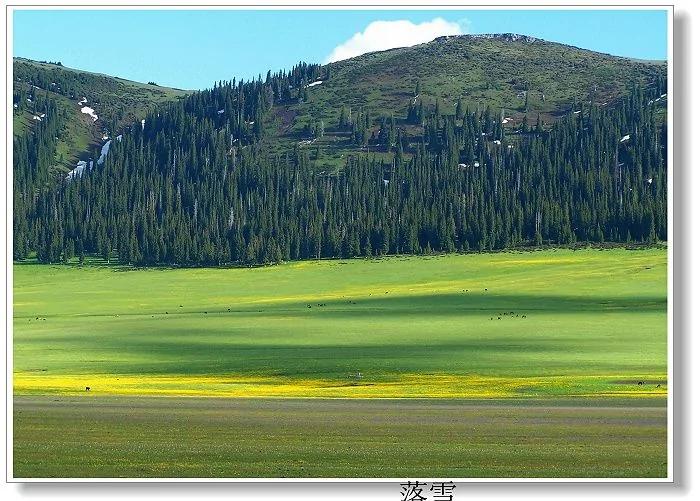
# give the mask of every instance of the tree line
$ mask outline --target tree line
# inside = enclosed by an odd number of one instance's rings
[[[461,103],[456,114],[444,114],[438,106],[408,105],[407,121],[421,125],[422,135],[408,140],[402,128],[390,119],[372,119],[363,111],[341,110],[339,124],[352,132],[350,140],[364,143],[372,125],[380,125],[381,140],[392,156],[362,153],[348,157],[344,168],[332,174],[317,172],[307,149],[298,146],[283,154],[271,155],[264,143],[265,119],[274,104],[304,97],[305,86],[316,79],[329,77],[322,66],[301,64],[292,70],[245,83],[230,81],[163,106],[124,132],[121,141],[114,141],[104,163],[56,187],[42,188],[30,177],[43,169],[36,153],[51,150],[50,140],[37,137],[48,134],[51,121],[44,122],[15,154],[15,199],[26,200],[27,206],[15,205],[15,259],[24,259],[34,251],[41,262],[60,262],[90,254],[132,265],[189,265],[258,264],[289,260],[332,257],[378,256],[386,254],[497,250],[518,246],[583,242],[651,242],[667,239],[666,140],[661,86],[634,86],[615,106],[599,107],[589,104],[567,114],[546,131],[539,125],[505,135],[500,117],[489,110],[470,110]]]

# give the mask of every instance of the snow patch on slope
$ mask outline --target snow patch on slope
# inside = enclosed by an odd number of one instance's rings
[[[100,156],[97,161],[98,166],[103,164],[108,153],[112,141],[108,139],[102,147]]]
[[[97,165],[102,165],[104,162],[110,150],[112,140],[110,139],[105,142],[105,143],[102,147],[100,156],[97,161]],[[123,135],[119,135],[115,137],[117,141],[121,143]]]
[[[93,108],[87,106],[83,106],[81,109],[81,113],[87,114],[88,115],[92,117],[93,121],[93,122],[98,120],[98,117]]]
[[[82,177],[83,174],[86,168],[88,169],[92,169],[94,165],[92,159],[88,162],[82,160],[77,162],[76,167],[67,174],[66,180],[70,181],[76,177]],[[104,162],[109,152],[111,146],[112,140],[108,139],[102,147],[100,156],[97,161],[97,165],[102,165]],[[120,142],[122,141],[122,135],[116,136],[116,140]]]
[[[82,177],[83,174],[86,168],[88,168],[88,162],[82,160],[77,162],[76,167],[67,174],[66,180],[70,181],[76,177]],[[93,165],[93,161],[89,161],[89,168],[91,169]]]

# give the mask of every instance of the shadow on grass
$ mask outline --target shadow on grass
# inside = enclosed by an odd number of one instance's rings
[[[582,312],[618,313],[667,312],[667,297],[659,295],[633,297],[513,294],[499,294],[495,289],[478,289],[465,292],[405,295],[393,294],[389,291],[360,298],[352,296],[329,299],[323,296],[280,302],[232,304],[225,306],[220,304],[204,307],[200,304],[193,308],[188,305],[186,301],[174,300],[172,305],[156,309],[150,309],[121,311],[117,310],[91,314],[80,314],[80,317],[147,317],[163,318],[201,315],[202,319],[241,315],[286,316],[298,316],[299,320],[313,316],[330,316],[356,318],[365,316],[398,317],[423,316],[427,315],[456,316],[472,315],[516,319],[524,322],[537,314],[574,314]],[[15,320],[43,316],[42,312],[38,311],[22,316],[14,316]],[[51,314],[52,318],[76,318],[75,314]]]

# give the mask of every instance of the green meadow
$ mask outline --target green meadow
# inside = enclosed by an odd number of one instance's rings
[[[13,326],[15,417],[15,476],[436,476],[665,476],[667,357],[666,247],[639,249],[562,249],[504,253],[299,262],[259,268],[184,269],[166,268],[137,269],[99,264],[54,266],[17,262],[13,268],[14,317]],[[446,452],[422,463],[403,462],[391,449],[434,421],[435,405],[450,408],[440,430]],[[187,458],[179,457],[218,438],[237,439],[240,447],[225,443]],[[484,454],[482,463],[451,463],[447,456],[470,454]],[[133,456],[127,437],[141,437],[139,453]],[[418,408],[407,424],[401,404]],[[332,463],[334,453],[348,452],[347,463]],[[394,403],[391,411],[377,410],[379,402]],[[356,426],[364,412],[378,417]],[[318,427],[304,429],[304,413]],[[508,417],[498,419],[488,414],[498,409]],[[486,409],[469,407],[474,401],[486,402]],[[283,460],[296,454],[302,459],[300,464]],[[352,430],[346,441],[340,438],[344,429]],[[530,404],[541,408],[533,419]],[[377,458],[391,462],[381,470]],[[194,441],[189,449],[176,440]],[[320,442],[308,441],[312,431]],[[509,463],[506,452],[516,450]],[[275,415],[279,426],[271,431]]]
[[[20,264],[14,266],[14,356],[15,386],[19,393],[43,392],[42,381],[68,392],[91,386],[92,395],[102,393],[101,377],[110,385],[103,393],[120,393],[118,383],[110,376],[124,376],[124,386],[135,376],[148,394],[150,381],[194,378],[199,394],[219,393],[206,387],[207,378],[228,378],[246,383],[302,385],[301,396],[306,396],[304,384],[335,382],[338,397],[367,386],[411,378],[426,386],[426,397],[444,376],[449,387],[459,378],[494,378],[494,393],[501,379],[573,378],[595,393],[605,381],[610,392],[649,393],[651,388],[628,383],[640,377],[666,380],[666,250],[590,250],[392,258],[377,260],[312,261],[249,269],[135,269],[100,266],[47,266]],[[554,383],[541,389],[558,393]],[[75,387],[60,386],[63,379]]]
[[[481,401],[450,399],[245,399],[166,397],[100,397],[89,399],[75,397],[15,396],[14,443],[14,477],[330,477],[436,478],[555,477],[666,477],[666,407],[650,399],[568,401]]]

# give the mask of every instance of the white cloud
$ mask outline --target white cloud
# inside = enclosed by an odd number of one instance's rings
[[[414,45],[431,41],[440,36],[465,34],[467,24],[462,19],[458,22],[451,22],[439,17],[432,20],[416,24],[407,20],[383,21],[375,21],[371,23],[361,32],[355,33],[350,39],[335,47],[324,63],[328,63],[346,59],[370,52]]]

